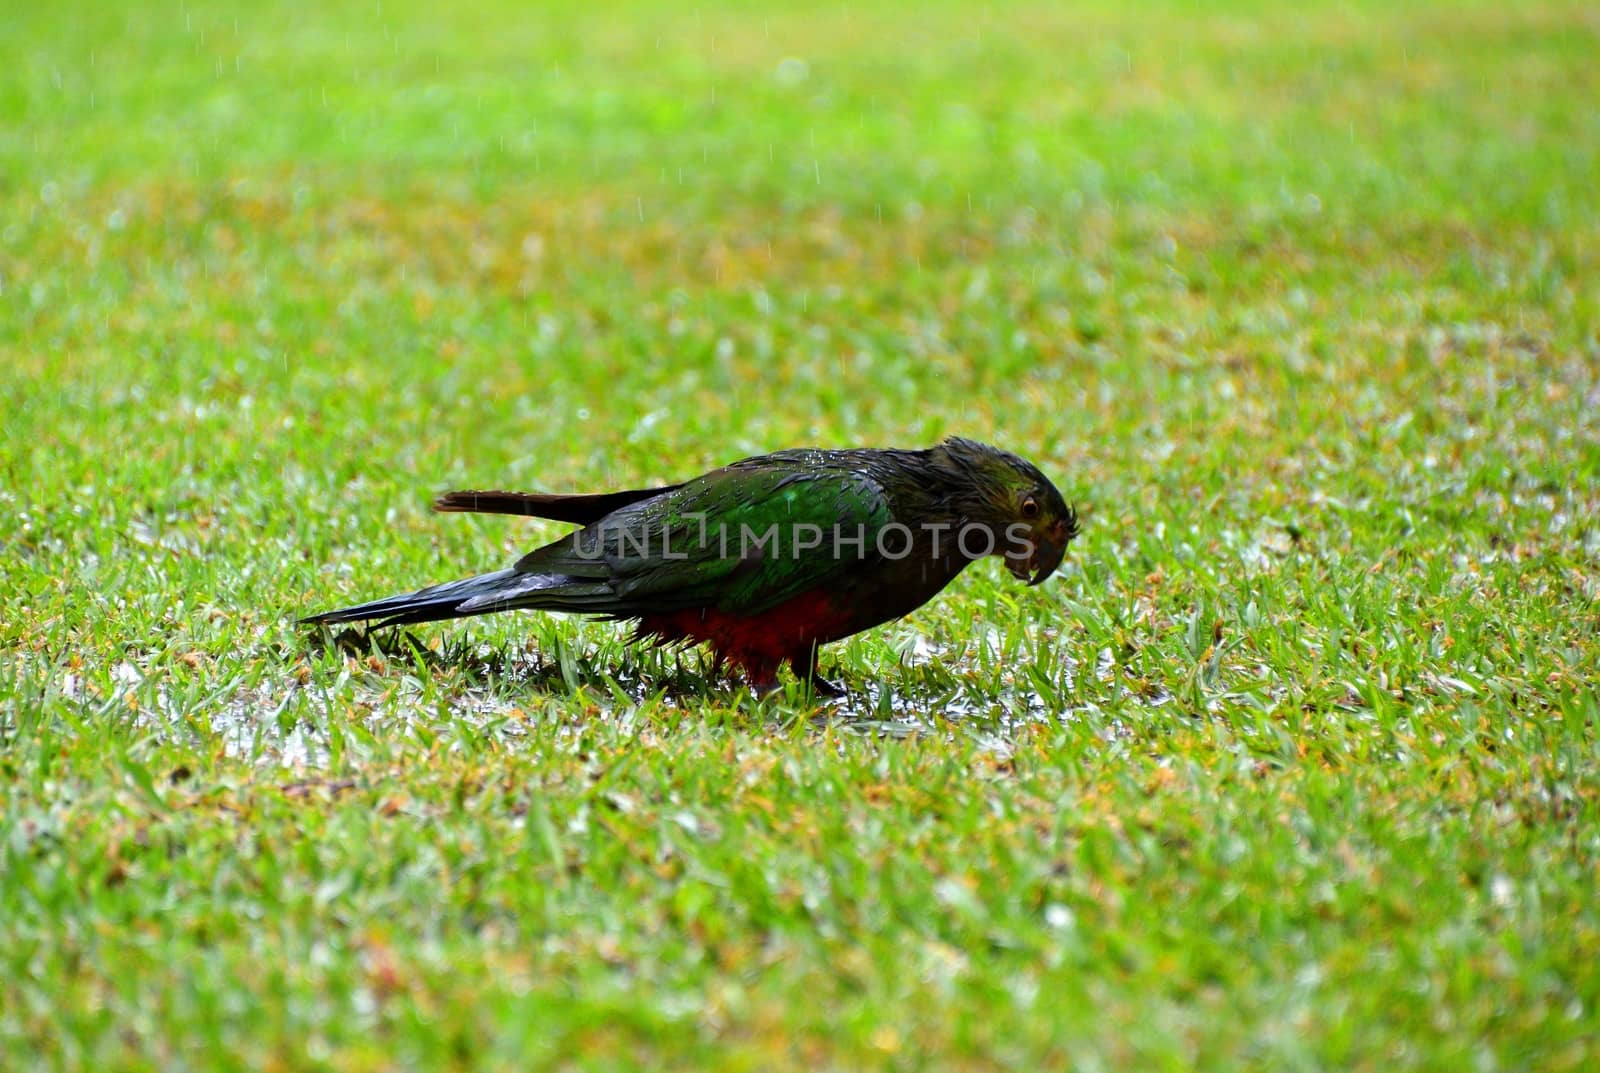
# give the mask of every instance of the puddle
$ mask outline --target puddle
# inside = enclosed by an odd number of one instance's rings
[[[162,675],[151,681],[133,661],[123,660],[91,687],[80,673],[55,671],[63,699],[112,712],[126,710],[135,727],[169,741],[221,747],[228,756],[262,765],[316,769],[330,762],[329,727],[359,728],[374,737],[397,742],[416,729],[437,736],[455,723],[514,749],[530,736],[531,719],[549,718],[547,704],[570,696],[574,684],[584,689],[584,710],[631,734],[660,724],[660,713],[727,707],[740,690],[735,677],[710,670],[709,661],[691,651],[679,657],[648,658],[602,667],[583,656],[485,644],[437,651],[398,641],[366,654],[383,662],[370,665],[347,650],[343,668],[298,681],[297,652],[261,652],[282,669],[254,685],[201,680],[174,684]],[[992,665],[1005,658],[1002,634],[993,630],[953,647],[917,635],[896,646],[900,665],[886,667],[881,681],[855,681],[844,698],[816,701],[812,724],[849,733],[905,738],[921,735],[961,736],[997,753],[1008,753],[1016,733],[1029,726],[1095,717],[1109,742],[1127,737],[1128,731],[1097,704],[1076,704],[1080,674],[1108,684],[1117,679],[1116,656],[1104,648],[1087,668],[1059,653],[1047,673],[1025,663],[999,673],[1000,689],[988,692],[971,679],[975,663],[993,681]],[[1160,707],[1174,699],[1164,688],[1147,687],[1142,695],[1121,686],[1116,695],[1142,707]],[[800,698],[792,693],[770,703],[779,722],[792,717]],[[586,721],[576,717],[555,732],[581,738]],[[1031,681],[1043,673],[1054,704]]]

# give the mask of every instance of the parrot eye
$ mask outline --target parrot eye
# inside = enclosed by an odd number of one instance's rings
[[[1035,497],[1030,495],[1023,500],[1021,504],[1021,513],[1023,518],[1031,520],[1038,517],[1040,510],[1038,502]]]

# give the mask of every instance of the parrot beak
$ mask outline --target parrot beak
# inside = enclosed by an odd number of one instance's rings
[[[1006,567],[1013,576],[1031,586],[1038,585],[1054,572],[1063,558],[1065,548],[1042,540],[1025,553],[1009,554],[1005,556]]]
[[[1015,577],[1031,586],[1037,586],[1049,577],[1059,566],[1064,556],[1069,538],[1064,531],[1058,534],[1064,538],[1060,540],[1052,539],[1057,534],[1053,531],[1050,536],[1037,536],[1027,545],[1004,556],[1007,569]]]
[[[1045,540],[1039,542],[1027,565],[1032,571],[1032,578],[1027,582],[1031,586],[1037,586],[1052,574],[1058,567],[1064,557],[1065,545]]]

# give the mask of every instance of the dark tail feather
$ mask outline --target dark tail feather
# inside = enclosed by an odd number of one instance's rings
[[[557,610],[606,612],[606,598],[612,595],[607,583],[552,574],[530,574],[508,569],[433,586],[418,591],[301,618],[300,623],[325,625],[376,620],[379,627],[440,621],[523,607],[540,607]]]
[[[515,492],[492,490],[469,490],[448,492],[438,497],[433,504],[434,511],[494,513],[537,517],[585,525],[591,524],[618,508],[676,489],[678,485],[654,488],[626,490],[608,493],[571,495]]]

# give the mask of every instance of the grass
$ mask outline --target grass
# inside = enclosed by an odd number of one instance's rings
[[[329,5],[22,5],[0,44],[0,1066],[21,1069],[1588,1069],[1600,1056],[1600,697],[1600,290],[1597,23],[1585,4],[1127,5],[605,5],[574,12],[372,1]],[[923,611],[824,653],[850,698],[817,708],[795,689],[759,704],[693,654],[630,650],[614,626],[527,615],[415,630],[367,653],[321,646],[292,616],[499,565],[562,527],[428,514],[432,494],[459,485],[587,489],[680,478],[749,453],[794,445],[923,444],[950,432],[996,441],[1039,462],[1086,516],[1062,574],[1038,590],[979,566]]]

